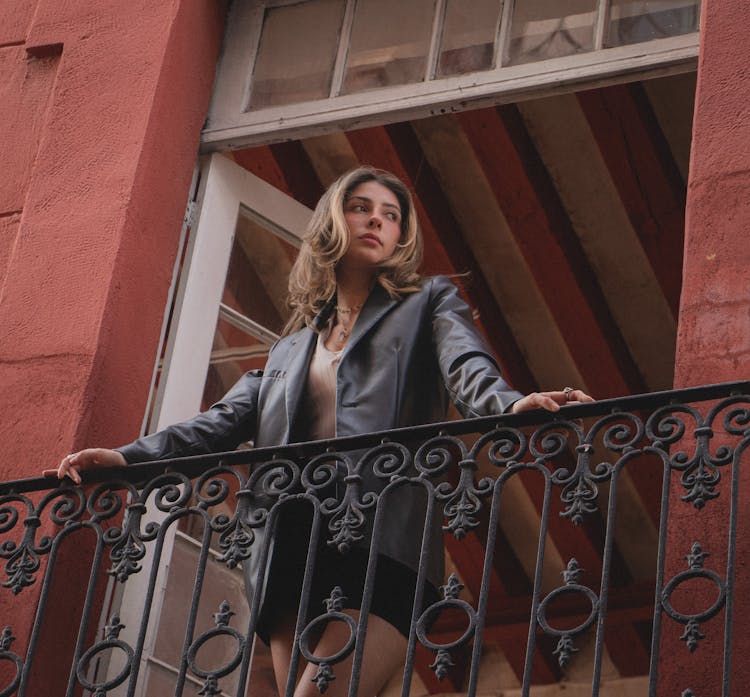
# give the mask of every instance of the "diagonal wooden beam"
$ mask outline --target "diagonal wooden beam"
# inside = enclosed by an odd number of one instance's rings
[[[289,194],[289,188],[287,184],[285,175],[275,158],[269,146],[260,146],[232,151],[230,155],[234,161],[248,171],[285,193]]]
[[[648,257],[674,315],[678,314],[682,277],[682,256],[684,241],[685,209],[686,190],[679,170],[643,87],[639,82],[579,92],[577,97],[634,228]]]
[[[460,230],[429,165],[420,151],[416,136],[408,124],[397,124],[386,128],[378,127],[348,133],[349,141],[360,160],[391,171],[408,185],[415,195],[415,203],[425,239],[425,267],[428,272],[452,274],[470,272],[470,279],[458,279],[473,306],[479,310],[479,323],[498,354],[502,369],[510,382],[523,391],[532,391],[537,387],[511,332],[497,305],[475,260],[461,239]]]
[[[650,667],[650,647],[649,643],[651,623],[643,621],[637,624],[623,623],[606,625],[605,640],[608,652],[611,659],[621,676],[628,677],[647,675]],[[649,631],[644,638],[644,632],[638,631],[640,627],[645,625]]]
[[[654,587],[653,582],[634,582],[625,588],[609,588],[606,624],[615,627],[625,624],[637,624],[651,621],[653,617]],[[503,633],[516,637],[527,635],[532,602],[531,597],[514,599],[513,602],[486,614],[486,630],[492,638]],[[552,627],[575,626],[586,620],[591,610],[591,601],[579,593],[561,594],[547,607],[547,618]],[[453,617],[443,621],[438,621],[433,629],[436,637],[445,636],[460,629],[463,625]],[[592,588],[597,593],[599,589],[595,584]]]
[[[319,180],[308,155],[300,141],[290,141],[271,145],[270,149],[273,156],[284,176],[289,195],[313,210],[324,191],[324,187]]]
[[[645,383],[608,308],[603,294],[549,176],[515,106],[509,106],[465,112],[456,115],[469,140],[529,266],[532,270],[542,293],[590,390],[599,398],[645,391]]]
[[[235,162],[268,183],[310,208],[314,208],[324,189],[301,142],[293,141],[272,145],[249,148],[233,151],[231,155]]]
[[[463,243],[459,228],[428,162],[421,152],[416,135],[408,124],[398,124],[394,126],[365,129],[347,134],[350,143],[359,160],[392,172],[406,183],[413,193],[425,240],[427,267],[435,272],[452,273],[468,270],[472,271],[472,284],[465,288],[471,303],[480,308],[481,325],[499,351],[502,368],[514,383],[521,377],[525,384],[534,385],[533,379],[494,300],[491,305],[488,300],[492,298],[480,269]],[[493,572],[502,581],[507,596],[506,580],[518,589],[518,577],[523,574],[522,568],[505,536],[499,530],[496,539],[498,547]],[[558,675],[549,667],[550,657],[540,652],[535,679],[539,682],[552,682]],[[516,661],[515,643],[499,638],[499,642],[517,675],[522,673],[524,663]],[[484,560],[484,544],[474,552],[474,566]],[[451,554],[458,554],[449,538],[446,543]],[[496,594],[492,603],[501,603],[504,597]],[[518,563],[514,566],[508,562],[514,558]],[[513,363],[506,360],[508,355],[513,356]],[[478,282],[482,291],[476,292]],[[514,350],[507,354],[508,346]],[[470,576],[472,569],[466,569]]]

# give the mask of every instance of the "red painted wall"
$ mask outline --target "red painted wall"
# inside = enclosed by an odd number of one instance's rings
[[[7,0],[0,5],[0,120],[4,133],[0,143],[0,355],[0,451],[4,479],[34,476],[72,450],[91,444],[115,445],[137,437],[143,416],[179,234],[222,35],[225,4],[216,0],[96,0]],[[0,614],[22,643],[30,612],[23,618],[17,604],[11,615],[5,594],[0,594]],[[73,602],[56,604],[60,622],[72,621],[79,608]],[[80,564],[69,567],[68,588],[75,588],[88,573]],[[23,607],[34,607],[32,588]],[[48,663],[45,668],[51,680],[56,664]]]
[[[675,379],[675,387],[706,383],[750,378],[750,147],[750,44],[746,41],[750,30],[750,17],[745,0],[703,2],[701,44],[687,205],[683,285],[679,319]],[[729,468],[723,468],[719,499],[709,503],[700,513],[672,497],[673,512],[668,542],[671,572],[687,568],[684,558],[694,540],[699,540],[711,555],[705,565],[724,576],[729,495]],[[706,637],[692,657],[676,635],[662,641],[662,679],[659,694],[679,694],[688,687],[697,695],[720,694],[723,622],[723,613],[701,628]],[[750,616],[748,564],[750,557],[750,506],[750,464],[746,455],[741,472],[735,601],[734,662],[732,674],[732,695],[744,695],[750,678],[750,666],[746,659],[750,646],[746,617]],[[705,609],[718,594],[713,586],[693,586],[693,609]],[[669,621],[664,628],[674,635],[674,625]]]

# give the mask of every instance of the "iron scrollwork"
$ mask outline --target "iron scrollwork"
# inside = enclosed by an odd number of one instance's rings
[[[15,673],[9,684],[0,691],[0,697],[7,697],[14,693],[20,682],[23,665],[22,659],[15,653],[11,651],[11,645],[15,640],[10,626],[6,626],[0,636],[0,661],[8,661],[15,665]]]
[[[544,474],[545,500],[535,508],[541,521],[537,562],[545,562],[544,536],[548,536],[549,497],[559,497],[561,516],[581,527],[570,534],[584,534],[587,524],[604,526],[615,519],[610,495],[624,466],[639,455],[655,455],[660,477],[678,482],[683,511],[703,516],[733,479],[723,474],[736,468],[750,438],[749,397],[718,389],[701,398],[721,400],[702,411],[675,392],[645,402],[623,400],[610,406],[586,405],[588,424],[562,414],[540,417],[532,431],[512,420],[479,421],[473,440],[463,436],[468,426],[441,425],[427,432],[393,432],[371,435],[365,444],[336,452],[336,443],[271,451],[246,451],[251,473],[245,475],[214,456],[195,479],[179,471],[179,463],[142,481],[122,477],[87,489],[49,481],[38,486],[39,497],[11,492],[0,497],[0,556],[6,563],[2,586],[15,595],[42,580],[41,598],[46,602],[51,571],[60,542],[83,528],[92,534],[118,585],[143,572],[151,547],[161,543],[169,526],[182,516],[195,515],[207,524],[204,545],[214,534],[219,560],[234,569],[256,554],[263,559],[261,542],[280,505],[289,500],[305,500],[314,511],[326,544],[341,553],[369,545],[374,514],[385,516],[383,500],[395,487],[421,487],[438,513],[451,544],[465,544],[469,532],[486,530],[501,506],[499,490],[509,478],[527,470]],[[598,593],[579,581],[583,571],[572,557],[563,573],[564,583],[541,598],[541,574],[533,581],[531,627],[557,640],[553,654],[562,668],[576,658],[578,638],[598,623],[596,655],[603,651],[607,583],[604,566],[612,561],[613,534],[605,530],[602,558],[602,588]],[[459,598],[462,580],[454,574],[443,588],[443,599],[415,612],[409,641],[418,642],[434,654],[430,668],[443,680],[458,657],[457,649],[474,642],[473,660],[478,661],[485,624],[494,550],[485,550],[480,588],[472,587],[471,603]],[[695,541],[686,558],[688,566],[651,593],[657,615],[671,618],[678,626],[670,625],[692,654],[712,635],[706,624],[724,608],[730,611],[731,567],[725,577],[706,567],[705,547]],[[215,627],[195,638],[186,633],[182,667],[202,680],[201,695],[219,695],[219,680],[249,661],[253,618],[246,629],[230,627],[231,609],[223,603],[215,617]],[[344,611],[341,589],[333,588],[324,612],[301,629],[297,646],[300,656],[318,666],[314,681],[322,694],[336,677],[334,667],[354,651],[362,625]],[[71,679],[97,697],[102,697],[127,680],[136,681],[139,647],[120,638],[123,625],[114,612],[102,639],[83,652],[83,638]],[[679,613],[672,605],[673,592],[686,581],[699,578],[711,581],[719,592],[708,608],[694,613]],[[579,594],[590,607],[584,620],[564,631],[549,625],[550,603],[564,594]],[[7,626],[0,637],[0,661],[10,662],[16,673],[0,691],[0,697],[19,693],[33,657],[33,646],[23,658],[11,650],[14,634]],[[331,621],[345,623],[351,634],[342,649],[332,656],[316,657],[309,646],[315,631]],[[431,642],[429,629],[447,608],[459,609],[468,619],[457,640],[445,643]],[[209,670],[195,661],[201,647],[218,636],[233,638],[238,649],[223,665]],[[105,677],[91,678],[91,665],[108,652],[125,655],[125,667]],[[427,563],[423,558],[418,572],[424,576]],[[156,521],[148,518],[153,510],[161,514]],[[707,522],[703,517],[695,527],[705,529]],[[531,636],[528,651],[538,650]],[[140,620],[148,623],[148,607]],[[239,452],[230,461],[240,462]]]
[[[342,611],[346,599],[340,587],[336,586],[332,590],[330,597],[325,602],[326,612],[310,621],[300,635],[298,641],[300,652],[307,661],[318,666],[316,674],[312,680],[316,685],[321,694],[326,692],[330,683],[336,679],[332,666],[342,661],[353,651],[357,633],[357,626],[355,620],[350,616]],[[321,625],[326,624],[333,621],[344,622],[350,630],[350,635],[342,648],[333,655],[320,657],[314,655],[310,649],[309,642],[312,632]]]
[[[416,635],[421,644],[435,653],[435,661],[428,667],[434,671],[438,680],[443,681],[453,663],[450,652],[467,644],[475,634],[477,625],[477,617],[474,608],[465,601],[458,597],[464,587],[459,581],[455,574],[451,574],[447,583],[442,587],[443,593],[443,599],[426,609],[420,617],[416,626]],[[468,618],[468,624],[462,635],[452,642],[440,644],[431,641],[427,636],[428,628],[441,612],[449,608],[456,608],[462,610]]]
[[[704,560],[710,555],[704,552],[700,543],[694,542],[689,553],[685,558],[688,563],[688,570],[680,572],[669,581],[663,590],[661,596],[661,602],[664,609],[671,618],[677,622],[686,626],[680,638],[692,654],[699,646],[699,641],[706,637],[701,631],[700,623],[712,618],[716,615],[725,604],[726,594],[726,585],[724,581],[717,573],[712,570],[704,568]],[[685,582],[696,578],[704,578],[711,581],[717,586],[719,593],[714,602],[706,610],[696,613],[682,613],[675,610],[671,602],[671,596],[678,586]]]
[[[578,583],[579,577],[583,572],[575,558],[571,558],[568,563],[566,569],[562,572],[564,584],[550,592],[541,602],[537,611],[537,621],[545,633],[558,638],[557,646],[553,653],[557,657],[560,667],[564,668],[569,662],[573,654],[578,651],[574,643],[574,638],[586,632],[594,622],[598,615],[599,607],[599,599],[592,589]],[[578,593],[587,598],[591,604],[591,609],[587,618],[575,627],[563,630],[551,627],[547,618],[547,608],[552,601],[564,594]]]
[[[231,611],[228,601],[222,601],[218,612],[214,613],[215,627],[203,633],[192,642],[187,651],[187,662],[190,669],[193,673],[204,681],[198,694],[213,697],[221,693],[218,680],[234,671],[239,665],[245,650],[246,640],[245,636],[229,625],[231,618],[235,613]],[[238,644],[234,655],[222,665],[213,669],[205,669],[200,667],[196,660],[199,651],[210,640],[224,636],[232,637]]]

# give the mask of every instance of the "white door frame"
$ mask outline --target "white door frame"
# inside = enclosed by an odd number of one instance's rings
[[[152,430],[159,430],[195,415],[199,411],[238,218],[240,214],[252,216],[266,228],[298,247],[312,211],[235,163],[224,155],[214,154],[201,159],[201,181],[196,202],[198,207],[197,223],[188,243],[185,264],[175,290],[173,321],[164,361]],[[166,667],[162,662],[152,658],[176,535],[181,535],[174,524],[166,533],[139,670],[139,685],[135,695],[144,696],[149,662]],[[135,647],[143,609],[142,605],[148,586],[154,543],[147,543],[147,554],[142,563],[144,570],[132,576],[124,586],[119,586],[120,619],[125,626],[120,638]],[[142,529],[150,522],[161,522],[167,515],[151,509],[142,521]],[[126,693],[127,681],[111,694],[118,697]]]

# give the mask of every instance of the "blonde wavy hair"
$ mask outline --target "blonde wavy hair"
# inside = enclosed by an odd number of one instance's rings
[[[396,299],[406,294],[418,291],[423,280],[417,270],[422,259],[423,244],[411,195],[404,183],[389,172],[368,166],[361,166],[342,175],[325,192],[318,203],[305,232],[300,250],[289,277],[288,301],[292,314],[282,334],[287,335],[310,324],[326,303],[332,299],[336,290],[336,267],[349,247],[349,231],[344,215],[344,206],[351,193],[361,184],[374,181],[388,188],[398,200],[401,211],[401,236],[395,252],[379,266],[376,272],[376,280],[392,298]]]

